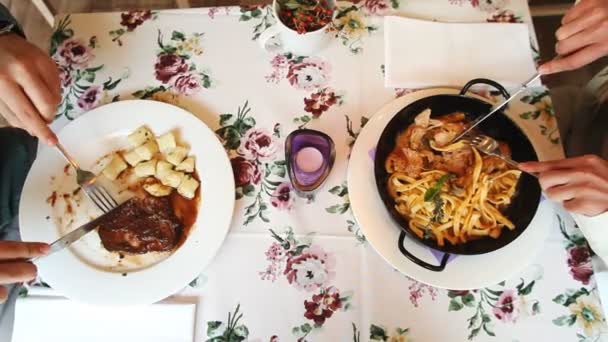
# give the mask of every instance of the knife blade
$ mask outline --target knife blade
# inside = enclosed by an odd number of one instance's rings
[[[486,119],[503,108],[512,100],[525,90],[531,86],[535,81],[541,77],[541,74],[536,74],[528,80],[516,91],[508,98],[498,105],[493,108],[490,112],[484,115],[479,117],[472,122],[470,126],[456,137],[452,139],[448,145],[453,143],[459,140],[468,134],[469,132]]]
[[[50,244],[50,248],[49,252],[45,255],[32,260],[35,261],[43,257],[48,256],[65,248],[68,247],[88,233],[96,229],[103,218],[110,213],[116,209],[113,210],[98,217],[63,236],[57,240]]]

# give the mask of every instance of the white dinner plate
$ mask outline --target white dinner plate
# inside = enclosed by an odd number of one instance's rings
[[[234,183],[232,169],[226,152],[213,131],[191,113],[172,105],[154,101],[133,100],[117,102],[99,107],[71,122],[59,132],[58,137],[62,144],[83,168],[99,172],[103,165],[99,163],[100,158],[114,151],[128,146],[126,136],[144,124],[157,135],[170,131],[174,132],[179,143],[188,145],[196,160],[196,167],[201,183],[201,196],[197,218],[184,243],[172,253],[150,253],[140,256],[128,256],[121,258],[118,253],[110,253],[102,247],[97,232],[92,232],[66,249],[39,260],[37,264],[41,278],[60,293],[71,299],[99,305],[132,305],[153,303],[177,292],[200,274],[219,250],[228,232],[234,208]],[[77,187],[75,174],[56,149],[43,146],[25,181],[20,207],[20,230],[23,241],[51,242],[100,213],[80,194],[70,195]],[[49,203],[52,192],[57,193],[55,206]],[[120,198],[118,189],[114,189],[114,195]]]
[[[458,94],[458,90],[447,88],[435,88],[414,92],[399,98],[384,106],[373,116],[362,130],[354,145],[349,163],[347,179],[351,204],[354,215],[366,238],[372,246],[389,264],[402,273],[421,282],[440,288],[459,290],[475,289],[493,285],[507,279],[523,269],[530,263],[543,245],[554,219],[552,205],[547,201],[542,201],[531,223],[523,233],[508,245],[493,252],[480,255],[460,255],[453,258],[441,272],[430,271],[410,261],[399,251],[398,244],[401,227],[391,218],[378,193],[375,179],[373,158],[378,140],[387,124],[402,108],[419,99],[438,94]],[[438,265],[439,261],[429,248],[407,237],[404,244],[408,251],[428,263]],[[486,101],[488,100],[472,94],[466,94]],[[544,158],[535,147],[540,159]],[[521,127],[527,135],[526,127]]]

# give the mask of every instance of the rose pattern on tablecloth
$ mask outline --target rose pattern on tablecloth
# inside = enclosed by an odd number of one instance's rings
[[[305,128],[312,120],[319,119],[323,113],[327,112],[331,108],[335,106],[341,106],[344,102],[344,95],[339,93],[331,87],[327,87],[317,90],[303,99],[304,105],[304,112],[311,113],[295,117],[293,121],[300,129]]]
[[[258,218],[265,222],[269,222],[268,213],[269,209],[268,200],[270,200],[272,206],[279,210],[288,210],[292,207],[295,197],[290,185],[286,181],[286,163],[284,159],[277,158],[279,144],[277,134],[279,126],[275,125],[274,134],[264,128],[256,127],[256,120],[250,115],[251,109],[247,101],[243,106],[239,107],[236,114],[225,113],[219,115],[219,124],[220,128],[215,131],[220,138],[229,154],[234,173],[236,189],[236,200],[242,200],[253,198],[252,202],[245,207],[245,220],[243,225],[247,225]]]
[[[395,10],[399,9],[401,0],[364,0],[362,2],[363,8],[368,15],[383,15],[387,13],[389,9]]]
[[[121,39],[125,34],[133,32],[134,30],[145,22],[149,20],[156,20],[158,17],[158,12],[149,10],[134,10],[121,13],[120,14],[121,21],[120,22],[121,27],[117,29],[108,31],[108,33],[112,38],[112,42],[116,42],[120,46],[124,45]]]
[[[534,109],[520,114],[520,118],[527,120],[538,120],[539,122],[540,133],[544,136],[546,136],[552,144],[559,144],[560,142],[559,131],[555,116],[555,112],[547,89],[542,88],[540,89],[535,89],[530,95],[526,95],[521,98],[520,101],[534,106]]]
[[[489,15],[487,19],[486,20],[487,22],[502,23],[523,23],[523,20],[521,16],[517,16],[513,11],[506,9],[502,9],[504,10],[499,10]]]
[[[596,289],[593,282],[593,276],[589,274],[589,260],[588,249],[579,244],[580,233],[574,227],[574,223],[564,221],[568,238],[563,239],[564,247],[555,256],[557,267],[562,269],[558,278],[564,282],[556,287],[545,282],[535,282],[534,296],[544,290],[551,291],[547,296],[548,300],[542,302],[542,315],[537,316],[532,320],[524,320],[522,316],[527,312],[531,312],[537,302],[527,299],[533,295],[518,296],[517,281],[511,286],[499,285],[493,286],[489,289],[502,291],[501,295],[497,295],[490,302],[501,309],[496,309],[484,301],[482,306],[489,322],[485,322],[492,332],[492,323],[509,329],[513,329],[514,333],[530,336],[527,330],[530,322],[538,323],[538,329],[542,332],[553,333],[557,332],[574,340],[589,341],[601,340],[601,331],[605,329],[605,322],[599,310],[600,305]],[[59,65],[63,86],[73,85],[77,76],[75,69],[80,69],[83,74],[85,69],[101,65],[103,60],[106,65],[99,70],[90,71],[96,74],[95,82],[88,82],[82,79],[78,82],[88,88],[90,86],[104,87],[102,81],[106,80],[109,70],[129,64],[110,63],[105,60],[108,50],[122,52],[150,45],[156,38],[156,31],[149,31],[150,26],[155,25],[162,28],[168,38],[172,31],[173,26],[167,16],[161,14],[156,22],[147,21],[127,35],[123,36],[124,45],[120,51],[118,45],[111,42],[112,37],[106,33],[117,27],[117,13],[105,17],[99,22],[100,30],[95,31],[87,29],[89,24],[79,15],[72,16],[73,20],[83,28],[74,25],[77,35],[72,30],[71,24],[65,25],[63,30],[55,29],[55,35],[53,53],[54,57],[60,58],[63,62]],[[253,158],[264,158],[272,154],[272,148],[277,147],[275,154],[281,152],[283,142],[281,138],[281,126],[293,128],[293,116],[272,118],[269,113],[260,113],[256,115],[246,115],[245,118],[254,117],[260,122],[251,124],[251,120],[242,120],[237,124],[237,114],[224,114],[220,119],[220,129],[225,126],[233,127],[224,131],[222,141],[225,145],[229,140],[233,142],[238,139],[236,146],[228,149],[232,165],[235,170],[235,180],[237,184],[237,191],[236,196],[240,196],[236,206],[242,209],[237,210],[232,228],[233,233],[250,215],[246,215],[246,206],[254,203],[264,181],[266,166],[281,174],[281,165],[274,165],[277,161],[281,164],[280,157],[268,162],[256,160]],[[320,289],[329,289],[336,286],[336,281],[330,281],[310,292],[296,287],[294,277],[294,282],[290,284],[285,273],[287,256],[283,255],[286,251],[278,241],[275,250],[268,253],[278,259],[285,258],[282,263],[278,263],[275,270],[269,269],[267,281],[261,282],[268,285],[268,281],[274,281],[270,275],[274,274],[277,286],[302,296],[301,300],[296,308],[297,316],[292,318],[294,336],[280,337],[286,341],[301,340],[323,340],[325,333],[335,333],[334,324],[341,318],[341,314],[335,311],[339,299],[340,305],[344,306],[348,301],[342,299],[346,295],[338,289],[322,293]],[[174,89],[169,90],[162,81],[150,84],[141,81],[139,74],[144,74],[147,81],[151,74],[156,79],[156,73],[152,74],[152,65],[144,67],[139,66],[132,71],[129,82],[121,82],[112,92],[118,94],[128,93],[138,89],[146,90],[146,86],[163,86],[164,90],[155,91],[145,97],[151,99],[177,104],[182,100],[189,100],[201,102],[218,112],[222,112],[223,101],[216,102],[208,97],[206,91],[201,91],[191,96],[187,99]],[[413,308],[421,313],[431,310],[442,310],[433,306],[448,306],[447,302],[451,300],[446,291],[430,287],[412,280],[406,279],[399,294],[403,304],[408,309]],[[291,92],[300,92],[289,101],[294,112],[308,116],[313,120],[315,105],[310,106],[311,111],[306,110],[307,104],[303,99],[312,99],[313,94],[323,89],[328,88],[336,91],[336,96],[340,93],[334,86],[334,81],[342,79],[345,75],[341,75],[338,67],[329,73],[331,77],[321,86],[305,90],[292,85],[287,76],[290,67],[286,65],[277,85]],[[480,301],[481,290],[470,291],[474,297],[474,305],[470,307],[463,303],[463,298],[456,299],[464,306],[457,312],[444,310],[441,318],[455,321],[449,326],[450,332],[462,339],[481,323],[485,320],[481,315],[473,319]],[[224,320],[211,325],[218,328],[212,331],[213,341],[242,341],[252,339],[248,329],[246,333],[234,334],[235,328],[242,326],[246,328],[248,324],[241,315],[240,308],[234,309],[237,302],[231,299],[228,303],[221,301],[213,305],[221,309],[219,317],[224,317],[224,312],[231,311],[230,321],[234,322],[236,317],[240,317],[233,329],[228,329],[228,321]],[[264,200],[267,219],[272,219],[273,225],[282,224],[279,219],[272,216],[275,211],[282,210],[289,210],[291,197],[285,196],[286,190],[287,178],[271,174],[269,180],[276,183],[273,189],[260,193]],[[527,20],[526,12],[519,4],[495,10],[482,11],[480,7],[467,0],[471,5],[471,10],[467,11],[472,21],[483,22],[495,20],[503,22],[522,19]],[[339,127],[330,132],[338,144],[344,144],[344,138],[347,145],[352,146],[367,118],[361,118],[360,114],[368,114],[352,112],[346,117],[346,129]],[[382,3],[388,4],[389,2],[370,0],[366,5],[358,2],[359,12],[366,23],[376,22],[369,16],[374,7],[378,14],[382,15],[390,12],[392,6],[385,8]],[[265,28],[264,20],[275,21],[268,7],[259,7],[261,12],[239,24],[237,23],[239,16],[232,16],[231,21],[233,25],[256,25],[260,24],[259,28]],[[342,196],[331,192],[318,196],[316,203],[318,211],[322,212],[329,207],[346,203],[348,195]],[[86,96],[74,96],[71,100],[75,112],[80,109],[78,102],[81,97],[80,104],[86,107],[91,103],[108,101],[108,95],[104,95],[98,100],[98,92],[94,87]],[[211,23],[220,26],[229,21],[222,17],[224,12],[221,8],[203,12],[201,17],[197,19],[202,23]],[[545,126],[548,132],[557,127],[554,123],[545,124],[544,113],[533,113],[538,110],[542,112],[534,102],[529,100],[530,118],[521,118]],[[268,341],[269,336],[272,342],[278,341],[278,337],[274,335],[275,327],[270,326],[255,327],[262,336],[262,341]],[[358,228],[352,217],[349,209],[342,214],[338,213],[330,215],[331,220],[337,217],[342,217],[350,229],[355,233]],[[392,322],[386,330],[386,335],[390,338],[394,337],[393,341],[402,341],[417,337],[416,330],[410,330],[407,338],[392,334],[395,328]],[[256,131],[252,132],[249,141],[260,139],[259,143],[243,146],[240,152],[245,152],[246,156],[239,153],[241,142],[250,128],[260,128],[264,132]],[[352,54],[345,48],[339,48],[343,42],[335,39],[332,43],[338,48],[340,59],[360,58]],[[251,38],[248,27],[241,27],[245,33],[239,46],[255,49],[260,48],[253,42],[246,43]],[[323,53],[323,61],[329,61],[334,68],[342,61],[333,55],[334,49],[327,49],[327,54]],[[367,43],[379,38],[379,34],[370,35],[368,31],[359,42],[362,51],[369,48]],[[328,110],[318,114],[321,120],[328,115],[338,115],[343,108],[335,104],[329,106]],[[163,79],[176,70],[181,72],[184,68],[181,63],[169,64],[167,69],[159,75]],[[560,141],[550,142],[549,137],[545,134],[548,140],[536,139],[541,145],[543,152],[550,152],[543,149],[551,149],[550,145],[554,145],[553,154]],[[204,36],[205,48],[215,49],[210,30],[208,34]],[[349,337],[351,329],[350,324],[338,328],[339,336]],[[359,325],[368,327],[370,322],[387,324],[383,321],[370,317],[371,321],[355,321]],[[57,54],[57,46],[66,40],[71,38],[75,40],[66,43],[63,55]],[[219,281],[210,276],[208,281],[204,276],[194,281],[193,285],[208,282],[215,282]],[[323,252],[313,251],[316,255],[331,254],[331,244],[322,246]],[[179,83],[182,88],[187,90],[193,78],[184,78]],[[261,94],[253,94],[249,99],[252,104],[267,98],[260,98]],[[479,339],[490,338],[482,326],[477,334]],[[263,71],[264,65],[268,66],[268,60],[263,59],[257,63],[256,68]],[[315,320],[319,321],[324,317],[323,330],[316,331]],[[340,254],[336,253],[338,267],[347,260]],[[272,318],[277,312],[269,309],[260,313]],[[343,185],[342,180],[335,180],[335,184],[328,184],[327,189]],[[356,333],[356,328],[353,335],[353,341],[369,340],[366,335],[362,340]],[[147,52],[149,57],[157,56],[158,50],[154,48]],[[534,55],[538,55],[533,38],[530,45]],[[372,71],[382,60],[375,60],[372,65],[367,65]],[[265,257],[262,253],[269,246],[261,246],[264,250],[257,249],[258,256]],[[183,32],[196,32],[200,27],[195,26]],[[254,189],[248,188],[249,196],[244,195],[243,190],[252,184]],[[220,66],[210,65],[214,71],[225,70]],[[395,89],[395,92],[410,92],[414,89]],[[535,139],[540,136],[540,129],[533,130]],[[268,146],[268,134],[276,146]],[[298,237],[298,243],[304,244],[306,237]],[[288,60],[284,57],[276,61],[278,65]],[[410,2],[403,1],[401,7],[406,9]],[[307,267],[313,266],[300,260],[298,266],[303,264]],[[235,293],[234,298],[245,299],[241,294]],[[339,273],[341,268],[334,266],[333,271]],[[433,298],[432,290],[436,290],[439,295]],[[262,86],[265,80],[258,76],[259,82]],[[387,99],[392,97],[390,91],[385,93]],[[524,277],[526,286],[532,279]],[[475,327],[467,328],[470,323],[477,323]],[[500,336],[496,339],[507,338],[509,334],[504,333],[505,336]],[[114,81],[117,75],[113,71],[111,75]],[[418,330],[428,327],[417,325]],[[550,299],[555,296],[556,302],[552,303]],[[211,17],[222,20],[209,21]],[[240,8],[233,8],[234,15]],[[320,240],[315,240],[316,244],[309,245],[319,245]],[[192,54],[200,65],[199,58]],[[323,121],[318,121],[314,123],[322,125]],[[350,92],[346,100],[350,102]],[[571,302],[563,305],[569,298]],[[231,129],[237,129],[237,135]],[[252,219],[257,220],[261,216],[257,216]],[[536,310],[540,309],[540,305],[536,305]],[[335,297],[335,290],[340,294]],[[354,311],[355,317],[360,312]],[[38,282],[34,285],[44,286]],[[143,40],[147,44],[139,44]],[[535,88],[540,92],[543,88]],[[251,307],[247,314],[251,315]],[[376,86],[383,87],[379,82]],[[550,103],[548,95],[546,101]],[[514,115],[521,115],[520,111]],[[374,154],[370,150],[370,157]],[[273,206],[273,199],[277,206]],[[68,121],[62,118],[61,122]],[[205,58],[204,53],[200,59]],[[267,126],[261,125],[263,121]],[[308,311],[309,318],[305,316]],[[522,307],[529,308],[525,311]],[[422,333],[429,335],[427,331]],[[356,248],[355,242],[352,247]],[[249,24],[244,23],[249,20]],[[22,295],[26,295],[25,290]]]
[[[510,2],[510,0],[448,0],[450,4],[462,6],[465,2],[470,4],[472,7],[484,12],[493,12],[501,9],[507,6]]]
[[[422,299],[425,294],[429,294],[431,301],[435,301],[437,297],[438,293],[438,289],[432,286],[416,281],[416,280],[406,276],[406,277],[410,283],[408,287],[409,293],[409,300],[415,307],[419,307],[419,300]]]
[[[210,75],[208,70],[199,69],[193,60],[196,57],[202,55],[204,51],[201,45],[201,40],[204,34],[198,32],[188,35],[183,32],[175,30],[171,31],[171,38],[165,43],[162,31],[158,29],[157,43],[160,49],[158,53],[154,68],[155,79],[161,82],[161,85],[155,86],[150,86],[132,93],[133,96],[142,99],[152,98],[157,92],[172,92],[179,95],[190,96],[199,93],[203,88],[207,89],[212,87],[215,84]]]
[[[531,301],[528,297],[532,292],[537,280],[526,281],[522,278],[519,283],[514,289],[505,287],[505,282],[501,282],[495,287],[469,291],[448,291],[447,294],[450,299],[448,311],[458,311],[469,308],[475,309],[474,314],[467,319],[469,333],[468,340],[472,340],[479,335],[482,330],[489,336],[495,336],[493,329],[493,320],[504,323],[514,323],[524,316],[532,316],[540,313],[540,301],[532,299]]]
[[[314,244],[310,236],[297,239],[292,228],[288,227],[282,236],[270,228],[270,232],[275,240],[265,252],[265,258],[269,263],[265,269],[259,272],[260,280],[275,282],[283,275],[288,283],[299,291],[313,292],[310,298],[304,301],[304,317],[313,322],[307,322],[292,329],[292,333],[300,340],[304,340],[312,331],[322,328],[323,324],[338,311],[345,311],[350,309],[351,295],[343,292],[331,284],[335,277],[335,255]]]
[[[264,6],[256,5],[249,5],[247,6],[240,6],[240,14],[239,21],[246,22],[250,21],[254,23],[252,40],[257,40],[262,33],[263,32],[277,22],[273,14],[272,7],[269,5]]]
[[[94,108],[103,102],[117,101],[118,95],[104,101],[109,96],[108,91],[115,89],[120,82],[129,76],[125,75],[115,79],[109,76],[100,84],[96,82],[101,76],[104,65],[90,66],[95,57],[93,50],[98,47],[96,36],[90,37],[87,42],[81,38],[75,36],[74,31],[70,28],[71,22],[70,16],[68,15],[58,21],[58,25],[51,37],[51,43],[50,54],[58,66],[62,88],[62,99],[57,111],[56,118],[64,116],[69,120],[73,119],[79,114]]]
[[[567,264],[570,269],[569,272],[573,279],[580,282],[584,285],[589,285],[594,272],[593,271],[591,260],[591,250],[586,240],[580,231],[576,231],[568,232],[566,225],[565,219],[558,215],[557,216],[561,233],[564,238],[567,256]],[[578,225],[574,224],[574,228],[578,230]]]
[[[233,312],[229,312],[227,322],[219,321],[207,321],[207,337],[206,342],[239,342],[247,340],[249,336],[249,330],[246,325],[240,322],[244,315],[240,311],[240,304],[238,304]]]
[[[208,10],[207,14],[210,19],[215,19],[216,14],[220,13],[220,10],[223,10],[225,16],[226,15],[230,15],[233,8],[234,7],[227,6],[223,6],[225,7],[212,7],[208,8]]]
[[[373,32],[378,30],[378,27],[368,24],[365,14],[365,4],[354,4],[346,2],[341,2],[336,7],[334,19],[328,29],[328,32],[334,34],[335,38],[339,39],[345,47],[347,47],[352,54],[360,54],[363,50],[363,37],[372,33]]]
[[[265,77],[267,82],[278,84],[282,79],[286,79],[290,85],[296,89],[305,90],[309,91],[325,87],[328,83],[331,77],[331,65],[326,61],[318,57],[297,56],[291,53],[275,54],[270,63],[273,71]]]

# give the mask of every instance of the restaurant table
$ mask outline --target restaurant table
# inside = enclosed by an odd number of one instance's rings
[[[357,3],[339,3],[330,45],[315,56],[299,56],[288,53],[268,53],[256,41],[261,32],[275,22],[269,6],[206,8],[202,9],[61,15],[51,39],[50,53],[60,66],[64,97],[53,125],[57,130],[89,109],[110,102],[136,98],[168,102],[189,110],[217,132],[230,156],[236,182],[236,207],[230,232],[216,259],[181,294],[200,296],[195,340],[200,341],[466,341],[600,341],[607,330],[592,269],[590,251],[583,236],[569,215],[557,209],[550,235],[535,260],[513,260],[529,264],[519,275],[487,288],[468,291],[451,291],[427,286],[396,271],[369,245],[351,213],[346,177],[350,149],[366,122],[382,105],[416,89],[390,89],[383,87],[383,15],[398,13],[420,19],[456,22],[529,22],[532,55],[539,56],[527,1],[523,0],[478,1],[474,0],[368,0]],[[328,180],[311,201],[296,195],[289,185],[283,146],[286,135],[300,127],[318,129],[330,135],[336,143],[336,163]],[[545,160],[563,158],[562,145],[547,88],[537,86],[518,98],[514,106],[519,124],[536,133],[533,142]],[[500,98],[486,89],[477,91],[492,101]],[[203,195],[203,202],[214,200]]]

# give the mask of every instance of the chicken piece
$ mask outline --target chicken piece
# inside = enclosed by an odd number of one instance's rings
[[[440,121],[444,123],[455,123],[464,121],[466,117],[465,113],[461,112],[455,112],[450,114],[441,116],[442,117],[436,118]]]
[[[499,143],[499,149],[502,155],[508,158],[511,158],[511,150],[508,144],[505,143],[501,141]]]
[[[471,148],[464,148],[449,152],[444,152],[442,159],[435,163],[434,168],[455,174],[458,176],[462,176],[466,174],[468,167],[469,169],[473,162],[473,154]]]
[[[424,137],[426,133],[426,129],[418,126],[414,126],[411,132],[410,138],[410,142],[409,147],[414,150],[418,150],[422,147],[423,141],[423,137]]]
[[[421,154],[408,148],[395,148],[388,157],[385,162],[385,167],[388,173],[396,173],[394,172],[404,173],[411,177],[418,177],[424,166],[424,162]]]
[[[507,165],[505,161],[497,157],[491,156],[484,156],[482,159],[483,164],[482,165],[482,171],[486,173],[490,174],[496,171],[508,169]]]
[[[439,146],[444,146],[448,144],[450,142],[456,137],[457,133],[453,131],[449,131],[441,130],[439,131],[433,135],[433,139],[435,143]]]

